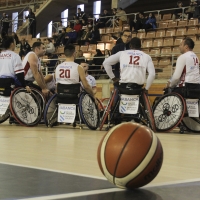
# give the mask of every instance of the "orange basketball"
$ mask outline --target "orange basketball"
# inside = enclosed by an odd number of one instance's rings
[[[141,125],[136,123],[127,122],[118,125],[109,130],[106,134],[102,139],[99,145],[97,154],[98,162],[100,168],[102,172],[109,181],[117,186],[121,188],[127,188],[131,189],[144,186],[153,180],[159,172],[162,165],[163,159],[163,151],[162,146],[159,140],[153,131],[147,127]]]

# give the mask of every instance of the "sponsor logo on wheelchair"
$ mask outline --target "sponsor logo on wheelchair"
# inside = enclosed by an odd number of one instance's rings
[[[0,96],[0,115],[6,114],[5,113],[10,103],[10,97],[6,97]]]
[[[74,104],[59,104],[58,111],[58,122],[69,123],[73,123],[76,115],[76,105]]]
[[[199,110],[198,105],[199,107],[198,103],[199,105],[199,100],[197,99],[186,99],[187,110],[189,118],[190,117],[199,117]]]

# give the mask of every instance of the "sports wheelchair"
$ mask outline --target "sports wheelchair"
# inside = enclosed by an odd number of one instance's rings
[[[185,105],[188,101],[199,106],[200,92],[200,85],[198,84],[187,84],[186,82],[186,87],[182,89],[181,95],[175,92],[170,92],[173,90],[170,88],[168,89],[167,94],[166,94],[157,100],[157,101],[153,107],[153,113],[155,121],[156,129],[157,131],[162,132],[167,132],[171,130],[172,130],[178,126],[180,129],[180,133],[184,133],[184,131],[190,131],[198,133],[200,133],[200,128],[199,109],[197,110],[193,105],[192,111],[188,111],[191,109],[191,105]],[[189,113],[194,112],[199,116],[194,116]]]
[[[139,85],[132,83],[134,84],[125,84],[127,88],[123,88],[119,87],[113,91],[106,107],[103,115],[101,119],[100,128],[101,131],[103,127],[106,121],[107,121],[107,125],[106,130],[110,130],[109,129],[113,123],[115,125],[121,123],[122,119],[124,121],[133,121],[144,124],[145,125],[149,127],[154,131],[155,131],[155,125],[152,111],[149,100],[147,95],[142,87],[138,88],[136,87]],[[131,105],[129,106],[130,110],[131,109],[136,106],[136,110],[135,114],[131,114],[131,111],[129,114],[128,106],[126,108],[124,107],[122,99],[125,94],[131,101],[126,105]],[[135,103],[134,100],[138,100]],[[130,107],[133,106],[132,108]]]
[[[70,124],[73,124],[73,127],[76,127],[77,122],[79,119],[79,125],[81,129],[82,127],[82,120],[88,128],[92,130],[96,130],[98,128],[100,120],[99,111],[94,99],[88,94],[84,91],[80,92],[81,85],[79,84],[69,84],[69,85],[57,83],[57,94],[54,94],[49,100],[46,106],[44,113],[44,120],[47,127],[52,127],[58,123],[58,122]],[[76,111],[75,118],[74,120],[74,118],[68,121],[63,120],[67,118],[72,114],[67,111],[61,110],[61,106],[68,106],[70,107],[66,107],[66,109],[72,109],[70,106],[71,106],[74,105]]]
[[[15,88],[14,78],[0,78],[0,103],[1,101],[0,110],[0,123],[2,123],[5,121],[9,118],[10,118],[9,124],[16,123],[18,123],[24,126],[33,126],[37,125],[40,121],[42,117],[42,113],[44,109],[45,100],[42,94],[37,90],[33,88],[31,88],[31,93],[27,92],[28,91],[24,88],[20,87]]]

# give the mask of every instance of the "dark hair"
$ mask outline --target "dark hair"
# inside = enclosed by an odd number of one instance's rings
[[[14,38],[11,36],[7,36],[3,38],[2,45],[3,48],[8,49],[13,42],[14,44]]]
[[[96,49],[97,54],[95,55],[99,56],[103,56],[103,54],[100,49]]]
[[[34,42],[32,46],[32,48],[34,51],[37,46],[38,48],[42,45],[45,45],[41,42],[37,41],[38,42]]]
[[[74,45],[68,44],[70,45],[66,45],[64,49],[64,53],[66,57],[70,57],[74,54],[75,50],[75,49]]]
[[[136,37],[135,37],[131,39],[130,44],[130,48],[132,49],[136,49],[137,50],[141,49],[141,42],[140,38]]]
[[[192,50],[194,48],[195,44],[193,40],[189,37],[187,37],[183,39],[184,41],[184,45],[187,45],[189,48],[190,49]]]
[[[48,38],[46,39],[50,42],[52,42],[52,40]]]
[[[127,29],[125,30],[120,34],[122,35],[126,32],[131,32],[131,31]]]

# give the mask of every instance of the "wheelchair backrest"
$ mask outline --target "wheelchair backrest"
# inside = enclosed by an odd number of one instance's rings
[[[5,96],[10,96],[11,94],[12,87],[14,84],[14,79],[12,78],[0,78],[0,95]]]
[[[185,98],[198,99],[200,99],[200,84],[186,83],[185,84]]]

